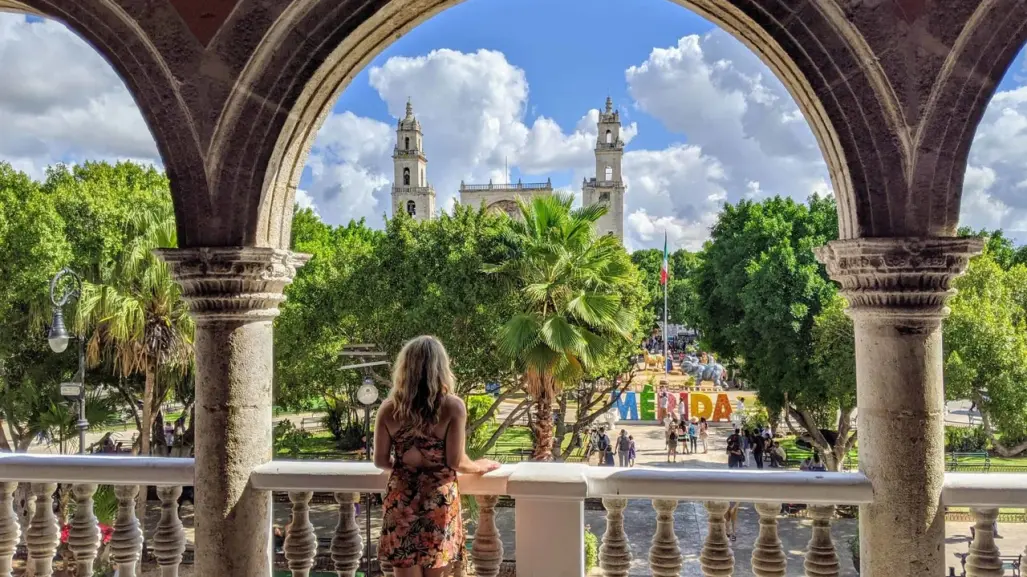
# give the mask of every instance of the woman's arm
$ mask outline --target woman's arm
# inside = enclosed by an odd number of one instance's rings
[[[451,396],[450,407],[450,418],[446,436],[446,462],[459,473],[466,474],[482,474],[499,468],[499,463],[485,459],[475,461],[469,458],[466,453],[466,429],[467,417],[466,408],[462,400]]]
[[[385,470],[393,469],[392,454],[392,439],[386,423],[386,412],[391,410],[391,404],[387,401],[380,406],[376,416],[374,435],[374,463],[376,467]]]

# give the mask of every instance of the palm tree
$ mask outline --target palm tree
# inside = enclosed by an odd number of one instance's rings
[[[501,352],[514,360],[523,372],[525,389],[534,401],[531,423],[533,435],[533,459],[546,462],[553,459],[553,403],[562,386],[576,384],[604,355],[613,352],[618,340],[631,339],[637,321],[623,303],[621,288],[631,282],[635,271],[618,240],[612,236],[597,236],[594,223],[607,212],[605,206],[595,205],[572,210],[572,198],[561,194],[534,197],[529,203],[517,200],[521,218],[510,223],[515,255],[509,260],[486,268],[486,272],[503,275],[523,289],[524,309],[508,320],[500,330],[498,346]]]
[[[167,370],[187,371],[192,356],[193,322],[181,297],[179,286],[172,280],[167,265],[152,253],[155,248],[172,248],[177,246],[177,236],[172,206],[169,199],[161,203],[136,209],[130,218],[126,245],[119,263],[103,272],[100,284],[84,283],[81,300],[76,315],[77,325],[92,335],[87,345],[87,355],[91,366],[107,361],[122,378],[141,373],[144,377],[142,412],[139,422],[140,439],[139,452],[149,455],[151,436],[156,414],[167,395],[171,379],[159,382],[158,375]]]

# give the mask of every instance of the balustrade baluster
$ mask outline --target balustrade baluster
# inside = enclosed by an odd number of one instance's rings
[[[60,528],[53,510],[53,502],[52,497],[57,488],[57,483],[33,483],[30,488],[35,497],[36,505],[25,536],[28,550],[28,560],[30,568],[34,571],[34,577],[51,577],[53,573],[53,559],[60,541]]]
[[[21,535],[18,517],[14,505],[14,493],[18,486],[18,482],[0,482],[0,577],[11,577],[14,554]]]
[[[700,555],[700,564],[704,577],[731,577],[734,566],[734,559],[727,533],[726,516],[730,506],[728,502],[717,502],[709,501],[704,503],[708,518],[708,533]]]
[[[474,496],[479,508],[479,517],[477,529],[474,537],[471,554],[475,570],[475,575],[479,577],[497,577],[504,554],[504,550],[495,521],[495,508],[498,501],[498,496]]]
[[[606,510],[606,530],[602,538],[602,543],[599,549],[599,555],[600,565],[606,577],[627,577],[631,562],[631,553],[624,526],[624,511],[627,505],[627,499],[617,498],[604,498],[602,502]]]
[[[972,508],[971,510],[975,518],[974,536],[969,548],[969,553],[966,560],[966,573],[968,577],[1001,577],[1004,573],[999,550],[995,542],[995,525],[999,512],[999,508]]]
[[[137,567],[141,559],[143,536],[136,512],[136,499],[140,489],[140,485],[117,485],[114,489],[118,504],[118,508],[110,543],[111,559],[117,567],[119,577],[137,577]]]
[[[651,572],[654,577],[678,577],[683,563],[679,545],[673,526],[673,516],[679,501],[672,499],[652,499],[652,505],[656,513],[656,527],[649,553]]]
[[[339,577],[355,577],[356,573],[360,566],[362,551],[362,538],[355,518],[356,510],[355,505],[361,497],[358,493],[344,492],[335,492],[334,497],[339,506],[338,521],[331,543],[331,557]],[[366,546],[370,549],[370,543]]]
[[[97,484],[75,484],[71,489],[75,505],[75,511],[71,520],[68,537],[69,550],[73,553],[77,574],[83,576],[92,576],[94,563],[99,551],[101,536],[97,518],[95,517],[93,497],[97,489]]]
[[[288,492],[291,505],[291,520],[286,529],[286,534],[284,542],[284,553],[293,577],[308,577],[313,566],[318,544],[314,529],[309,517],[309,502],[314,494],[310,491]]]
[[[759,515],[759,534],[755,543],[751,559],[753,573],[758,577],[784,577],[787,570],[787,561],[778,532],[778,520],[781,507],[780,503],[755,503],[755,508]]]
[[[837,577],[840,573],[840,564],[831,533],[831,521],[834,517],[835,509],[834,505],[809,505],[808,510],[809,516],[813,519],[811,539],[808,544],[804,564],[805,573],[809,577]]]
[[[164,486],[157,488],[157,493],[161,503],[161,516],[153,537],[154,547],[154,554],[161,571],[161,577],[178,577],[179,570],[186,547],[184,529],[179,514],[179,506],[178,501],[182,494],[182,488],[178,486]]]

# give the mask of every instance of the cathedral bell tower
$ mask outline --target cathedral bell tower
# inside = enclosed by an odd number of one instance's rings
[[[613,234],[623,242],[624,201],[625,187],[623,183],[621,170],[624,146],[620,133],[621,125],[618,111],[614,110],[612,99],[608,97],[605,104],[605,110],[600,112],[597,125],[598,133],[595,150],[596,166],[596,177],[583,181],[583,201],[585,205],[600,203],[608,206],[608,212],[597,223],[597,229],[600,234]]]
[[[435,214],[435,192],[432,186],[427,182],[426,173],[427,160],[423,152],[423,141],[421,127],[414,114],[411,102],[407,101],[405,118],[399,120],[397,126],[397,140],[393,155],[394,163],[394,181],[392,189],[392,213],[394,217],[404,211],[416,220],[432,219]]]

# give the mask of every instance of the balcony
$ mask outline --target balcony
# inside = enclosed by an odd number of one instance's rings
[[[586,500],[602,499],[603,515],[599,565],[606,576],[700,574],[707,576],[730,576],[740,564],[759,577],[799,573],[798,560],[789,558],[779,536],[781,503],[805,503],[810,521],[806,547],[800,564],[807,575],[828,576],[852,571],[843,569],[832,533],[835,505],[864,505],[874,501],[874,489],[862,473],[813,473],[643,468],[623,469],[570,464],[520,463],[482,477],[462,477],[461,492],[474,497],[480,512],[468,558],[475,575],[498,576],[504,556],[504,539],[516,549],[516,575],[523,577],[582,577],[585,573],[584,544]],[[114,484],[118,505],[109,554],[121,577],[136,577],[145,537],[161,577],[178,577],[188,545],[177,503],[183,487],[195,484],[192,459],[7,454],[0,457],[0,575],[7,576],[21,559],[39,577],[54,576],[61,531],[52,507],[34,507],[26,527],[20,528],[13,498],[19,483],[28,483],[36,503],[50,500],[61,482],[70,485],[74,507],[67,539],[79,575],[91,575],[101,539],[91,501],[98,485]],[[360,566],[364,544],[355,509],[360,494],[384,491],[387,475],[367,463],[342,463],[274,461],[257,468],[250,477],[250,490],[287,493],[292,520],[284,534],[284,557],[293,577],[309,576],[318,560],[330,559],[330,567],[315,567],[351,577]],[[967,576],[1002,576],[1003,562],[1019,551],[998,551],[991,529],[1001,507],[1022,507],[1027,501],[1027,474],[947,473],[942,493],[945,506],[970,506],[976,524],[965,565]],[[736,563],[727,531],[728,502],[754,503],[758,518],[751,558]],[[309,514],[314,493],[334,494],[335,531],[319,540]],[[651,544],[629,542],[624,519],[630,499],[632,515],[639,515],[640,499],[651,502],[652,529]],[[156,486],[160,504],[160,517],[152,528],[144,528],[136,515],[135,500],[141,485]],[[495,509],[501,496],[513,497],[513,535],[502,534]],[[674,529],[688,513],[682,502],[688,501],[697,522],[706,519],[693,537]],[[196,483],[196,498],[203,501],[203,482]],[[266,533],[271,541],[270,526],[252,528]]]

